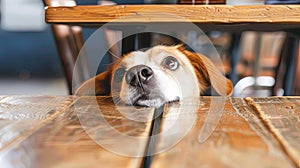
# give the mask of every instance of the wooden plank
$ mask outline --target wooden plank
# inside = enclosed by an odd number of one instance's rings
[[[85,6],[63,7],[47,7],[45,13],[45,18],[47,23],[105,23],[109,22],[128,23],[153,23],[157,22],[162,23],[182,22],[205,23],[219,23],[223,24],[242,23],[278,23],[285,24],[300,23],[300,5],[269,5],[247,6],[210,5],[117,5],[115,6]]]
[[[167,151],[154,156],[151,166],[152,168],[159,167],[234,167],[253,167],[253,163],[257,167],[276,167],[280,168],[285,167],[293,167],[295,166],[288,156],[283,152],[282,148],[274,136],[271,134],[252,109],[248,107],[248,106],[244,100],[236,98],[227,98],[224,106],[221,105],[224,103],[213,103],[214,100],[210,97],[202,97],[200,101],[199,107],[196,112],[197,114],[196,123],[183,139],[173,147]],[[213,108],[222,110],[223,107],[224,109],[223,113],[215,129],[206,141],[201,142],[199,140],[200,131],[205,123],[213,128],[215,119],[211,118],[207,120],[207,116],[217,117],[221,114],[217,111],[209,111]],[[177,109],[183,109],[181,105],[172,104],[168,107],[168,111],[164,116],[161,131],[164,131],[174,120]],[[171,139],[168,137],[174,137],[179,132],[175,129],[160,136],[157,148],[159,150]],[[187,117],[180,117],[180,124],[173,125],[174,128],[190,124],[192,121],[192,115],[187,111],[185,111]]]
[[[1,166],[14,167],[62,167],[66,168],[87,167],[141,167],[143,157],[136,157],[122,156],[132,152],[143,155],[147,145],[147,141],[150,131],[153,109],[149,108],[132,109],[128,106],[115,106],[111,98],[103,97],[83,97],[77,99],[73,106],[72,106],[59,115],[53,120],[20,143],[14,144],[0,152],[1,161]],[[126,138],[120,139],[123,135],[135,137],[141,142],[132,144]],[[126,150],[117,154],[110,151],[116,148]],[[135,117],[136,120],[143,120],[146,122],[138,122],[124,117]],[[121,135],[112,134],[115,130]],[[129,113],[131,111],[134,113]]]
[[[270,98],[246,98],[248,104],[256,109],[261,119],[267,126],[274,135],[278,138],[280,142],[284,147],[286,151],[289,155],[294,161],[296,165],[300,166],[300,97],[274,97]]]
[[[68,96],[64,97],[44,96],[1,96],[0,101],[0,150],[12,143],[20,140],[26,137],[43,125],[45,121],[50,120],[58,114],[66,109],[72,102],[73,98]]]

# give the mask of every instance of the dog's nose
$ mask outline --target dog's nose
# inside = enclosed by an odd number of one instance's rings
[[[132,86],[136,86],[140,85],[145,84],[152,78],[153,74],[153,72],[151,68],[147,66],[143,65],[138,65],[129,69],[126,74],[126,80],[127,84],[131,85]]]

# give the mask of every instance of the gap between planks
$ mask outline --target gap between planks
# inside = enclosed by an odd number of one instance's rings
[[[275,129],[271,124],[270,125],[268,119],[264,118],[262,113],[259,105],[250,97],[248,97],[244,98],[244,100],[249,107],[256,113],[257,117],[259,117],[260,120],[268,130],[274,137],[278,142],[282,150],[295,166],[296,167],[300,167],[299,162],[299,160],[292,155],[290,150],[287,148],[289,148],[287,143],[281,138],[280,137],[275,131],[276,127]]]

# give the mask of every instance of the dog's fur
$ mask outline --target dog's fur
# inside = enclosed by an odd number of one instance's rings
[[[231,95],[233,89],[231,81],[225,78],[210,60],[205,56],[185,50],[186,49],[180,45],[175,46],[156,46],[144,52],[140,51],[135,51],[128,54],[121,58],[113,65],[109,67],[106,71],[87,81],[77,90],[76,95],[110,95],[119,97],[121,101],[127,104],[134,105],[151,106],[158,107],[164,103],[179,100],[190,97],[197,97],[209,87],[213,88],[219,95],[226,96]],[[134,70],[135,71],[144,70],[145,74],[149,73],[149,80],[148,78],[141,82],[140,77],[130,79],[128,73]],[[168,69],[169,67],[165,64],[166,60],[170,62],[174,69]],[[149,72],[146,71],[150,68]]]

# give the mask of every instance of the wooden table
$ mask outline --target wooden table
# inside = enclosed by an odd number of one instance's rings
[[[53,25],[58,24],[89,26],[99,28],[99,27],[122,31],[122,39],[117,39],[122,41],[122,55],[131,51],[149,47],[150,43],[149,36],[143,37],[141,33],[150,32],[156,32],[172,36],[177,34],[177,38],[186,43],[187,38],[178,34],[192,32],[196,32],[199,34],[203,32],[209,32],[214,30],[228,32],[232,33],[232,44],[230,53],[231,59],[231,67],[236,67],[240,57],[239,53],[241,36],[242,32],[247,31],[258,31],[265,32],[282,31],[287,32],[287,42],[283,44],[288,47],[287,51],[283,50],[282,54],[283,60],[288,60],[281,66],[286,67],[282,76],[292,76],[296,65],[296,61],[298,46],[298,38],[300,34],[300,5],[265,5],[243,6],[215,5],[175,5],[177,4],[167,5],[162,4],[158,5],[125,5],[103,6],[98,5],[88,6],[79,6],[45,7],[45,18],[46,22]],[[287,95],[292,95],[290,91],[293,86],[283,85],[282,87]],[[239,80],[235,71],[231,71],[230,78],[235,83]],[[294,78],[287,77],[287,83],[295,83]],[[73,75],[72,71],[68,70],[67,73]],[[71,88],[71,80],[69,79],[69,88]],[[67,39],[68,43],[73,37]],[[257,41],[260,43],[260,36]],[[132,35],[137,35],[133,37],[128,37]]]
[[[240,32],[248,30],[261,31],[279,31],[286,30],[298,32],[297,30],[300,28],[300,5],[266,5],[244,6],[212,5],[117,5],[113,6],[85,6],[63,7],[47,7],[45,13],[45,21],[52,24],[70,24],[96,26],[98,27],[108,22],[112,25],[123,25],[127,26],[132,25],[134,26],[139,25],[151,24],[168,25],[167,28],[172,28],[172,24],[178,26],[178,24],[190,23],[194,23],[204,31],[219,30],[233,32]]]
[[[300,155],[300,97],[238,98],[203,97],[179,103],[168,104],[163,108],[157,109],[140,107],[136,108],[123,105],[115,106],[112,99],[108,97],[39,96],[0,96],[0,167],[62,167],[66,168],[83,167],[194,167],[299,167]],[[149,152],[158,153],[150,157],[142,157]],[[137,138],[133,141],[129,141],[125,136]],[[112,128],[120,134],[116,134],[108,128]],[[132,157],[123,155],[134,155],[140,157]],[[180,138],[177,142],[178,134]]]
[[[228,32],[232,34],[232,46],[230,47],[231,67],[235,67],[240,59],[240,53],[239,55],[241,35],[244,31],[257,31],[265,32],[282,31],[287,32],[287,41],[282,45],[287,46],[288,50],[283,50],[281,58],[288,61],[283,63],[282,67],[286,67],[282,76],[293,76],[294,70],[296,66],[296,61],[298,46],[298,38],[300,34],[300,5],[265,5],[243,6],[215,5],[179,5],[172,4],[166,5],[162,4],[158,5],[125,5],[103,6],[95,5],[91,6],[45,7],[45,19],[48,24],[61,24],[89,26],[99,28],[99,27],[122,31],[122,48],[122,55],[131,51],[149,47],[150,43],[148,37],[139,36],[146,32],[157,32],[168,35],[175,36],[182,41],[188,43],[186,37],[179,34],[190,32],[209,32],[214,30]],[[285,85],[281,86],[287,95],[291,95],[291,91],[292,86]],[[235,71],[231,71],[230,78],[235,83],[239,80]],[[295,83],[294,78],[287,77],[287,83]],[[256,43],[260,43],[259,37]],[[133,35],[137,35],[133,37],[127,37]]]

